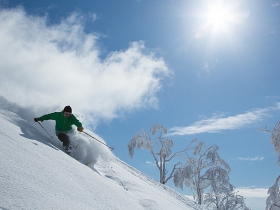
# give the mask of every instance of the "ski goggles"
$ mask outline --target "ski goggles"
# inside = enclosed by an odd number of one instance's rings
[[[68,117],[72,114],[69,112],[64,112],[64,114],[63,112],[64,116]]]

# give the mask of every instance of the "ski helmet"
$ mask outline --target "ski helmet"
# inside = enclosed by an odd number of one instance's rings
[[[72,108],[68,105],[67,107],[66,105],[64,109],[63,112],[67,112],[72,113]]]

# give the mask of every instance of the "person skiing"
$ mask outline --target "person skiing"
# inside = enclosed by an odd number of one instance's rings
[[[73,130],[72,125],[76,125],[79,132],[83,132],[83,129],[82,124],[72,113],[72,108],[69,106],[65,106],[65,108],[60,112],[55,112],[48,114],[42,116],[34,119],[35,122],[47,120],[54,120],[56,121],[55,128],[56,134],[58,138],[62,143],[66,153],[69,154],[72,148],[69,138],[68,134],[72,132]]]

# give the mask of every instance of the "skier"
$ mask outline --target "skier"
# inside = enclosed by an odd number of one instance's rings
[[[79,132],[83,132],[83,129],[82,124],[72,113],[72,109],[70,106],[66,106],[61,112],[56,112],[44,115],[38,118],[34,118],[35,122],[47,120],[55,120],[56,122],[55,128],[56,134],[58,138],[62,143],[66,153],[69,154],[72,148],[69,138],[68,134],[72,132],[73,132],[72,125],[76,125]]]

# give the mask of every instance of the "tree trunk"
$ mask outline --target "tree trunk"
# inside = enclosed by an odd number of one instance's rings
[[[163,170],[162,157],[160,157],[160,169],[159,167],[160,175],[160,183],[163,184],[164,184],[164,178],[163,180],[164,176],[163,178],[164,174],[163,176]]]

